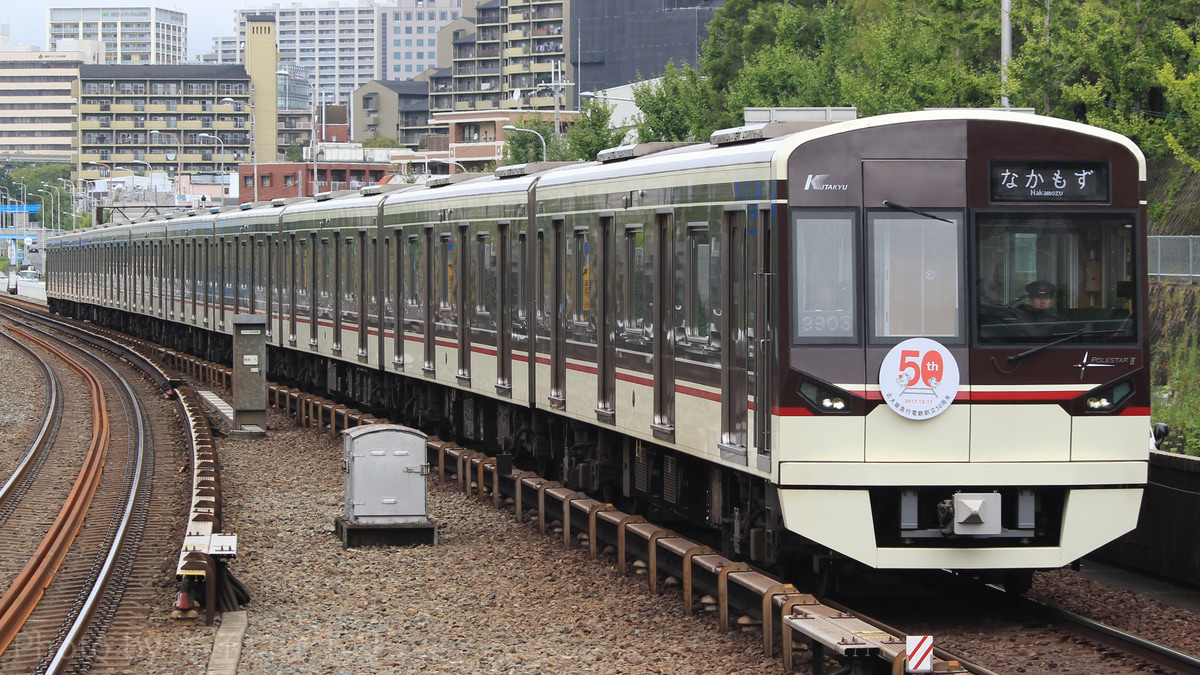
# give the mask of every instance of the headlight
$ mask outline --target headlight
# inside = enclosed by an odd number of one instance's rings
[[[799,394],[817,409],[822,412],[834,414],[841,413],[850,413],[852,406],[852,395],[848,393],[827,385],[805,379],[801,382],[798,390]]]

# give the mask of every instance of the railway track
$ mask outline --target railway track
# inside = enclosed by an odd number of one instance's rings
[[[147,597],[160,585],[143,577],[156,573],[173,553],[161,543],[177,539],[163,531],[170,527],[171,518],[161,518],[165,525],[152,525],[150,545],[142,546],[150,510],[170,508],[173,490],[170,485],[172,459],[161,466],[158,479],[168,480],[158,499],[152,498],[151,477],[155,469],[152,425],[163,429],[167,421],[159,411],[152,416],[139,402],[139,398],[155,399],[142,382],[142,374],[122,373],[128,366],[114,366],[28,325],[15,329],[10,310],[5,310],[8,330],[20,340],[55,354],[59,380],[84,378],[89,387],[67,387],[67,391],[86,391],[87,402],[64,395],[49,418],[62,421],[57,433],[38,433],[39,449],[26,452],[22,470],[8,481],[14,486],[0,508],[0,514],[12,512],[0,522],[9,555],[5,557],[4,594],[0,606],[0,671],[41,673],[80,672],[99,666],[127,670],[134,657],[125,638],[144,630]],[[114,635],[124,647],[105,646],[105,637]],[[86,438],[87,452],[70,451]],[[166,444],[163,454],[171,453],[172,444]]]

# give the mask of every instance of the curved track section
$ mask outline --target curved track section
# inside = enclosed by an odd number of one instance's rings
[[[7,650],[24,622],[38,610],[40,627],[62,620],[52,639],[33,643],[37,646],[12,656],[6,667],[32,667],[34,673],[53,673],[86,670],[123,594],[145,520],[149,490],[143,478],[152,469],[147,416],[128,382],[112,366],[88,355],[89,366],[67,353],[65,348],[54,345],[48,335],[35,336],[31,330],[19,332],[25,340],[40,345],[87,381],[93,410],[93,431],[88,453],[70,497],[39,548],[0,602],[0,646]],[[115,427],[124,428],[129,438],[123,472],[102,476],[105,462],[115,467],[119,456],[107,457]],[[125,410],[123,424],[114,425],[107,412],[109,401],[103,392],[106,388]],[[83,566],[61,572],[68,577],[52,587],[51,582],[70,550]]]
[[[29,488],[32,478],[46,457],[45,451],[51,444],[57,428],[62,408],[62,388],[60,380],[45,359],[34,350],[5,332],[0,331],[0,337],[26,353],[40,368],[46,383],[45,412],[41,425],[29,444],[29,448],[21,457],[10,476],[0,488],[0,527],[4,524],[15,505]]]

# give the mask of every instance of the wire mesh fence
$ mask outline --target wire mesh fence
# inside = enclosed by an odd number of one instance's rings
[[[1196,283],[1200,278],[1200,236],[1149,236],[1148,241],[1148,274],[1151,280],[1166,283]]]

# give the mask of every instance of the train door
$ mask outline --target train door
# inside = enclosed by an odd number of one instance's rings
[[[770,471],[772,450],[771,410],[774,397],[772,386],[777,369],[775,363],[774,326],[772,289],[776,288],[771,246],[773,230],[772,211],[768,204],[750,211],[748,254],[752,261],[750,268],[753,281],[753,299],[747,304],[748,316],[747,326],[752,331],[748,340],[748,364],[754,410],[753,420],[754,446],[757,457],[757,468],[761,471]]]
[[[723,249],[720,253],[721,296],[720,301],[721,312],[719,330],[721,369],[721,430],[719,446],[722,459],[744,465],[748,464],[749,339],[746,313],[749,303],[750,266],[754,263],[748,258],[747,233],[747,214],[744,205],[728,209],[723,213],[722,236]]]
[[[358,249],[362,258],[357,270],[359,295],[357,308],[359,332],[358,348],[357,355],[360,362],[367,362],[369,354],[369,337],[371,328],[380,328],[379,321],[380,314],[378,304],[379,291],[376,280],[377,260],[377,238],[372,234],[369,238],[366,230],[358,230]],[[377,332],[382,337],[382,329]]]
[[[460,385],[470,386],[472,361],[471,346],[471,307],[479,298],[472,299],[472,283],[473,273],[471,267],[470,225],[464,222],[457,229],[457,253],[452,256],[456,262],[458,282],[452,292],[457,294],[456,304],[460,310],[457,323],[457,350],[458,354],[457,377]]]
[[[546,281],[550,285],[551,299],[548,321],[550,326],[550,358],[551,364],[549,401],[552,408],[565,409],[566,405],[566,337],[565,324],[572,319],[573,308],[567,308],[566,293],[567,280],[565,276],[566,269],[565,252],[566,243],[565,228],[565,220],[561,217],[555,217],[551,223],[550,278]]]
[[[595,303],[593,315],[597,328],[597,401],[595,412],[599,421],[614,424],[616,415],[616,365],[614,291],[615,267],[615,250],[612,214],[605,214],[600,217],[596,250],[596,279],[593,283]]]
[[[512,368],[513,320],[514,310],[519,311],[519,300],[512,294],[519,282],[513,266],[511,223],[507,221],[500,221],[497,225],[495,284],[495,308],[498,314],[496,323],[497,357],[496,391],[499,395],[511,397],[512,391]]]
[[[654,407],[651,428],[655,438],[670,442],[674,442],[675,432],[675,311],[676,262],[674,249],[673,216],[670,208],[655,213],[655,257],[658,263],[655,269],[653,309],[653,355]]]
[[[344,301],[344,294],[351,292],[345,273],[350,266],[344,264],[343,256],[353,256],[353,239],[347,236],[343,242],[342,231],[334,231],[332,235],[333,239],[332,262],[332,279],[335,285],[329,291],[332,298],[332,320],[333,326],[332,353],[340,355],[342,348],[343,309],[348,305]],[[331,274],[328,266],[325,271],[326,276]]]

